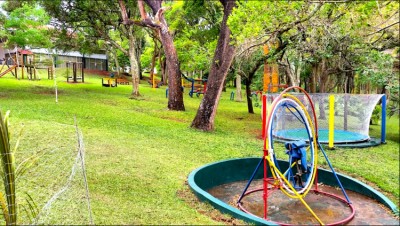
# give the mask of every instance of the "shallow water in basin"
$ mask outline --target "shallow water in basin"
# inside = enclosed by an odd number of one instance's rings
[[[311,224],[319,224],[318,222],[300,200],[290,198],[284,194],[279,189],[268,190],[268,220],[288,224],[300,225]],[[390,210],[378,202],[361,194],[350,191],[346,191],[349,198],[352,203],[355,210],[355,216],[347,225],[399,225],[399,220],[394,217]],[[351,210],[348,205],[336,199],[310,191],[304,199],[309,206],[324,224],[331,224],[342,220],[351,215]],[[238,208],[236,203],[248,181],[237,182],[226,184],[212,188],[208,192],[215,197],[234,207]],[[241,202],[243,207],[252,214],[262,218],[264,214],[264,206],[262,196],[263,190],[246,195]],[[340,189],[324,185],[319,185],[317,190],[337,195],[345,199]],[[262,188],[262,180],[254,180],[248,190],[249,191]]]

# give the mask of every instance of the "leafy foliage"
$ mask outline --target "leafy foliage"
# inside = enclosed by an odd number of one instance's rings
[[[271,51],[275,51],[278,46],[283,46],[281,54],[277,54],[275,59],[280,65],[281,69],[280,74],[285,74],[285,81],[299,81],[291,85],[302,85],[308,90],[314,92],[359,92],[360,88],[354,86],[367,83],[379,90],[383,88],[396,98],[398,87],[398,82],[392,71],[393,65],[393,56],[387,55],[384,50],[399,49],[398,31],[397,27],[399,19],[399,3],[394,1],[333,3],[329,2],[295,2],[277,1],[273,2],[251,1],[244,1],[234,11],[228,22],[237,41],[238,46],[251,42],[248,48],[259,48],[263,45],[268,45]]]
[[[171,22],[170,29],[174,36],[174,41],[178,52],[178,56],[181,64],[181,69],[184,71],[195,71],[203,70],[207,71],[211,62],[216,45],[219,32],[219,26],[222,19],[222,8],[219,2],[213,1],[196,0],[194,1],[178,1],[171,4],[171,10],[167,11],[166,16],[167,20]]]
[[[46,48],[51,46],[50,37],[50,33],[47,26],[50,22],[50,18],[46,12],[42,8],[37,5],[23,4],[22,7],[14,9],[9,15],[4,24],[4,28],[6,32],[7,36],[7,46],[12,47],[15,45],[23,47],[28,46],[33,47],[37,47]]]

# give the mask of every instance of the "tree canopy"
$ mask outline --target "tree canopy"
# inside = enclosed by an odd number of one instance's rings
[[[50,37],[50,33],[51,31],[48,25],[50,21],[50,17],[49,16],[44,9],[35,4],[23,4],[22,6],[10,10],[9,15],[3,19],[3,29],[2,33],[6,38],[6,46],[11,47],[18,46],[23,48],[27,46],[34,47],[39,47],[44,48],[48,47],[52,45]]]
[[[396,78],[398,71],[393,67],[394,61],[398,61],[400,41],[399,36],[399,1],[391,1],[229,1],[225,0],[215,1],[198,0],[184,1],[121,0],[117,1],[57,0],[51,1],[40,0],[36,1],[7,1],[2,7],[9,12],[6,19],[2,19],[2,36],[6,37],[8,45],[28,46],[49,46],[53,44],[60,49],[75,49],[85,53],[107,50],[114,65],[130,65],[133,78],[137,84],[142,65],[150,68],[154,66],[157,58],[169,87],[170,94],[168,108],[172,110],[185,110],[180,85],[180,76],[182,72],[200,71],[209,76],[209,88],[199,108],[198,115],[192,124],[193,128],[206,124],[202,129],[213,129],[213,119],[216,107],[228,73],[233,74],[228,78],[232,78],[239,73],[248,93],[262,81],[260,69],[265,62],[279,65],[280,82],[288,85],[303,86],[308,92],[385,93],[394,100],[398,99],[399,82]],[[270,50],[267,55],[261,53],[264,45]],[[133,93],[139,94],[137,86],[133,86]],[[52,25],[55,29],[43,29],[46,25]],[[53,31],[51,38],[42,38],[47,36]]]

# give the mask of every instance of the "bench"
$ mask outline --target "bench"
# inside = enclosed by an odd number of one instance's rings
[[[125,85],[129,85],[130,83],[130,81],[124,78],[117,78],[116,81],[117,79],[117,84]]]

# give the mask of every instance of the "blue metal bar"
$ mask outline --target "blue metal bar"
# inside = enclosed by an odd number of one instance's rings
[[[237,202],[238,204],[242,199],[243,197],[255,176],[258,170],[263,162],[263,158],[261,158],[260,161],[257,166],[249,180],[245,188]]]
[[[300,111],[294,106],[290,104],[284,104],[284,105],[297,119],[304,124],[305,124],[304,120],[302,120],[295,114],[296,113],[292,111],[288,106],[289,105],[294,108],[295,108],[298,113]]]
[[[381,143],[386,143],[386,95],[383,95],[382,99],[381,100],[381,113],[382,111],[381,120]]]
[[[347,201],[347,202],[351,204],[351,202],[339,179],[337,175],[328,158],[328,157],[325,152],[322,146],[319,142],[319,141],[317,142],[319,147],[324,155],[327,162],[332,171],[332,172],[334,175]]]

